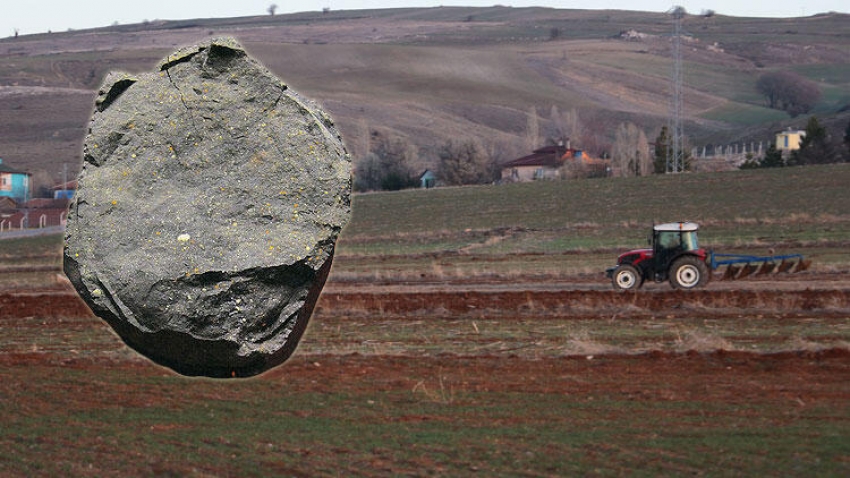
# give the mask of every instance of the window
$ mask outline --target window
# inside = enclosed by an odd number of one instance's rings
[[[682,243],[686,251],[691,251],[695,250],[699,248],[697,236],[696,231],[692,231],[688,232],[682,232]]]

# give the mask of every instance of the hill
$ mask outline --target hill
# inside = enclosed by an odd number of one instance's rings
[[[555,127],[549,120],[553,106],[562,112],[576,109],[586,131],[583,148],[605,151],[619,122],[631,121],[643,127],[651,139],[667,121],[671,23],[668,16],[658,13],[495,7],[483,8],[441,7],[437,8],[315,12],[273,16],[157,22],[0,39],[0,157],[20,168],[45,171],[58,180],[66,163],[73,175],[79,164],[79,153],[96,88],[108,70],[142,71],[176,48],[212,36],[233,36],[296,90],[321,102],[334,117],[355,159],[367,151],[372,131],[403,138],[419,149],[422,168],[431,164],[434,148],[450,137],[475,136],[508,159],[527,152],[527,127],[530,110],[539,116],[541,134],[538,143]],[[802,127],[805,120],[767,109],[755,89],[757,76],[770,70],[791,70],[817,82],[824,94],[814,113],[837,132],[850,120],[850,23],[846,14],[825,14],[802,18],[776,19],[686,16],[682,28],[690,35],[683,55],[685,88],[685,131],[694,146],[770,140],[775,130],[790,126]]]

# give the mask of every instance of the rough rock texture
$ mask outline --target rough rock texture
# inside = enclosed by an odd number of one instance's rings
[[[301,337],[330,268],[336,239],[350,215],[350,159],[329,117],[316,106],[288,89],[284,83],[248,56],[234,40],[219,39],[179,51],[166,58],[155,73],[136,75],[113,73],[107,77],[98,97],[84,149],[84,161],[76,197],[70,208],[65,246],[65,272],[81,296],[96,314],[108,322],[129,347],[182,374],[218,377],[250,376],[286,361]]]

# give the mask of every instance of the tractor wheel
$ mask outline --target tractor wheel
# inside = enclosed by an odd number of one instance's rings
[[[614,271],[612,275],[612,282],[615,289],[624,291],[629,290],[636,290],[642,285],[643,280],[639,272],[634,266],[628,265],[619,265]]]
[[[675,261],[671,267],[669,273],[669,278],[671,285],[674,289],[692,289],[705,286],[709,279],[709,273],[708,268],[705,262],[694,256],[683,256]]]

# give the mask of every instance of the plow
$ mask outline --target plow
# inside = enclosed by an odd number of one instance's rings
[[[720,280],[737,280],[752,276],[760,276],[772,274],[795,273],[808,270],[812,262],[806,259],[800,254],[793,254],[774,256],[759,256],[732,254],[724,254],[711,252],[709,261],[710,269],[717,271],[725,267]]]
[[[607,269],[606,273],[616,290],[632,290],[640,288],[648,279],[657,282],[669,281],[673,289],[692,289],[705,286],[711,278],[712,272],[722,271],[722,280],[737,280],[752,276],[762,276],[770,274],[793,273],[806,271],[812,263],[799,254],[757,256],[753,255],[716,253],[699,247],[697,233],[699,226],[691,222],[677,222],[657,225],[653,226],[648,248],[630,250],[619,255],[616,266]]]

